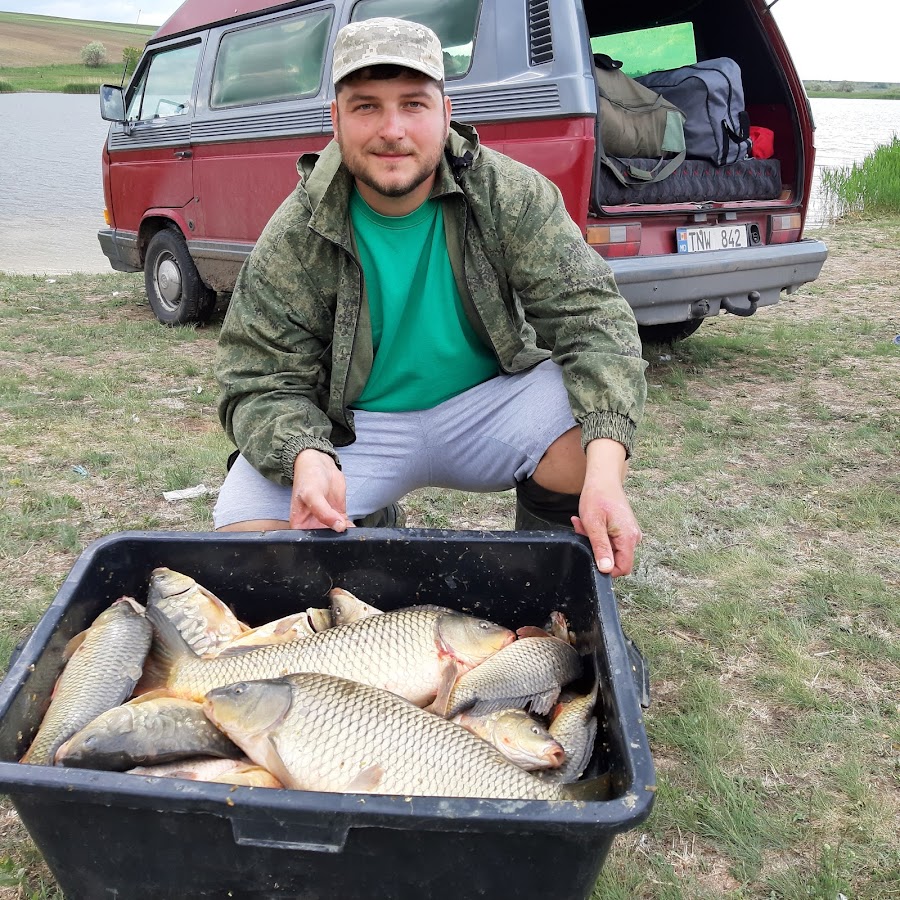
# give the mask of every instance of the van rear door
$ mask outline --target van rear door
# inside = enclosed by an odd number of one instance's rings
[[[117,231],[135,232],[135,242],[144,216],[155,209],[182,210],[192,202],[194,195],[190,135],[194,89],[203,42],[198,36],[191,41],[163,46],[146,58],[137,79],[127,97],[126,122],[112,124],[109,137],[109,167],[111,210]]]

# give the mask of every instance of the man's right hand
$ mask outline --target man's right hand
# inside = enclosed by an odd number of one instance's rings
[[[295,460],[289,524],[291,528],[304,529],[330,528],[341,533],[354,524],[346,516],[346,483],[343,475],[330,455],[314,449],[307,449],[300,452]]]

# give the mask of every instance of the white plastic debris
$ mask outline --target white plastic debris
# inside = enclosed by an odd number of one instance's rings
[[[177,490],[163,492],[164,499],[170,502],[196,498],[206,496],[212,492],[202,483],[193,487]]]
[[[50,284],[56,283],[56,279],[47,279],[46,278],[45,283]]]

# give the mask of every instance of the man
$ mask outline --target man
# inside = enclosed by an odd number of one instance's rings
[[[443,56],[436,34],[417,23],[382,18],[346,25],[337,35],[332,62],[336,96],[330,109],[336,139],[319,155],[304,155],[298,165],[302,181],[271,219],[241,272],[221,334],[216,369],[222,393],[219,418],[241,453],[221,489],[214,518],[221,531],[328,527],[340,532],[395,502],[411,490],[428,485],[478,491],[517,490],[517,528],[573,528],[589,537],[600,570],[616,576],[630,571],[640,532],[621,484],[646,391],[636,323],[605,262],[583,241],[555,186],[536,172],[478,144],[476,131],[451,121],[451,102],[443,93]]]

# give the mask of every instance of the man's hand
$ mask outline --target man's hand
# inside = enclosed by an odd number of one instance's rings
[[[623,483],[627,468],[624,447],[616,441],[602,439],[589,442],[587,449],[587,468],[579,505],[579,515],[571,518],[576,532],[589,538],[599,570],[614,577],[631,573],[635,549],[641,540],[642,534],[624,492]]]
[[[333,459],[327,454],[311,448],[300,452],[295,460],[289,524],[291,528],[304,529],[330,528],[341,533],[354,524],[346,516],[346,481]]]

